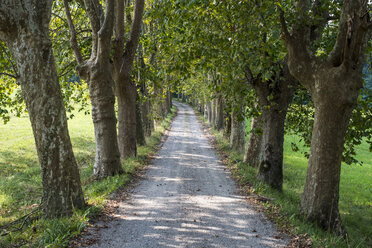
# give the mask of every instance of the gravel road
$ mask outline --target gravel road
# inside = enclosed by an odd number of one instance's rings
[[[129,248],[184,247],[206,248],[215,247],[284,247],[288,240],[284,238],[279,238],[274,225],[247,203],[245,199],[237,193],[237,188],[229,173],[221,162],[202,130],[193,111],[189,106],[176,102],[178,114],[173,123],[168,138],[157,155],[152,161],[143,178],[132,191],[129,199],[121,203],[113,221],[107,224],[109,228],[99,229],[98,236],[100,241],[91,247],[122,247]]]

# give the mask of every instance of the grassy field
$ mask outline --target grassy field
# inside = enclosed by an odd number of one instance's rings
[[[340,199],[339,206],[342,220],[349,235],[346,240],[327,232],[322,231],[315,225],[304,222],[299,213],[299,205],[305,181],[307,166],[307,160],[301,152],[308,151],[299,141],[299,137],[295,135],[286,135],[284,147],[284,179],[283,192],[280,193],[264,185],[256,179],[257,170],[242,163],[243,154],[239,154],[231,150],[228,143],[220,132],[214,131],[220,151],[227,154],[231,157],[229,165],[236,169],[232,170],[242,185],[250,184],[250,191],[262,195],[275,199],[271,204],[263,204],[268,213],[277,211],[281,214],[275,218],[275,213],[273,216],[275,222],[280,226],[285,226],[290,222],[292,232],[296,234],[308,234],[312,240],[313,247],[372,247],[372,157],[366,142],[357,148],[357,155],[358,159],[364,162],[364,166],[342,164],[342,168],[340,190]],[[300,152],[294,152],[291,148],[291,142],[295,143],[300,147]]]
[[[104,205],[107,196],[130,181],[134,171],[145,166],[148,156],[154,153],[164,130],[169,124],[171,115],[158,127],[151,137],[147,139],[147,145],[138,147],[138,158],[131,158],[121,162],[126,173],[119,176],[110,177],[101,181],[91,180],[95,152],[94,131],[91,116],[80,113],[75,113],[75,117],[68,122],[74,153],[79,166],[85,197],[90,207],[84,211],[78,211],[70,218],[64,218],[49,220],[39,219],[41,213],[37,213],[14,225],[5,227],[10,223],[27,214],[37,209],[41,196],[41,177],[30,122],[27,116],[19,118],[13,118],[6,125],[0,124],[0,235],[9,232],[9,234],[0,237],[0,247],[64,247],[68,244],[69,238],[78,234],[88,223],[89,219],[100,211]],[[23,226],[21,231],[11,231]]]

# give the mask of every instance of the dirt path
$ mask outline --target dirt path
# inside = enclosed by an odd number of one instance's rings
[[[259,213],[254,210],[238,193],[234,182],[216,154],[215,150],[210,146],[192,109],[185,104],[175,103],[178,108],[178,115],[174,121],[168,138],[156,157],[151,163],[142,181],[134,188],[129,201],[121,203],[116,219],[109,223],[107,228],[98,231],[100,242],[90,247],[123,247],[134,248],[167,247],[194,247],[198,248],[221,247],[283,247],[287,241],[276,237],[277,233],[274,226]]]

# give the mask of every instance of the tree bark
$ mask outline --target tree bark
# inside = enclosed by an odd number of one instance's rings
[[[340,90],[340,83],[346,78],[348,83],[356,79],[348,73],[339,73],[338,69],[331,74],[329,70],[325,70],[316,77],[322,85],[317,85],[322,92],[312,95],[316,109],[308,168],[302,201],[301,202],[301,212],[305,215],[308,220],[317,222],[322,228],[330,230],[334,230],[340,234],[344,233],[338,208],[339,194],[339,187],[342,155],[344,139],[353,108],[354,108],[359,92],[346,87],[343,96],[338,95],[337,90]],[[333,89],[329,89],[331,84]]]
[[[207,104],[208,120],[209,125],[211,125],[212,121],[212,105],[211,101],[208,101]]]
[[[228,140],[230,141],[231,132],[232,124],[232,117],[230,113],[229,113],[227,117],[225,118],[224,129],[224,137]]]
[[[116,75],[115,81],[116,85],[118,105],[118,117],[119,121],[118,130],[118,137],[119,149],[122,159],[124,159],[137,156],[136,132],[136,93],[137,95],[136,89],[129,75],[121,76],[123,75]]]
[[[251,125],[251,130],[250,139],[249,139],[247,148],[244,155],[244,159],[243,162],[248,164],[253,167],[258,168],[260,163],[262,138],[263,137],[262,132],[262,116],[260,115],[252,118]]]
[[[144,130],[144,126],[142,114],[142,105],[138,96],[138,92],[137,94],[136,109],[136,140],[137,144],[142,146],[146,145],[146,142]]]
[[[120,173],[123,171],[121,166],[119,149],[118,148],[116,126],[117,121],[114,108],[115,98],[113,91],[113,87],[114,83],[111,77],[111,71],[109,67],[109,64],[104,62],[104,65],[98,65],[94,62],[92,63],[86,63],[83,70],[81,68],[79,75],[88,74],[90,75],[82,78],[85,78],[88,84],[89,91],[92,107],[92,116],[94,127],[96,146],[96,152],[94,168],[94,175],[98,178],[102,178]]]
[[[5,42],[10,50],[19,70],[19,80],[31,123],[32,127],[41,170],[43,195],[42,193],[43,211],[46,216],[52,218],[62,215],[71,215],[74,209],[82,209],[85,205],[80,180],[79,172],[72,149],[69,135],[65,110],[55,65],[51,42],[49,38],[49,24],[52,6],[52,1],[35,1],[8,1],[0,4],[0,39]]]
[[[241,152],[244,152],[245,142],[245,126],[244,113],[241,108],[238,112],[236,108],[233,108],[233,110],[231,116],[231,130],[230,143],[230,147],[234,150]]]
[[[339,234],[345,234],[338,209],[340,176],[342,155],[345,135],[351,114],[357,102],[359,91],[362,86],[362,69],[365,62],[366,47],[370,38],[372,25],[368,14],[368,1],[358,0],[344,0],[343,4],[336,41],[331,52],[324,61],[314,56],[315,51],[311,50],[310,26],[299,22],[293,29],[292,35],[288,32],[283,13],[280,17],[283,31],[283,37],[288,53],[288,63],[290,71],[310,92],[315,106],[315,113],[307,175],[301,203],[301,211],[309,221],[318,223],[322,228],[333,231]],[[305,17],[311,8],[310,2],[302,0],[299,3],[298,14]]]
[[[204,104],[203,108],[204,106],[204,112],[203,116],[205,120],[208,120],[208,103]]]
[[[216,126],[216,114],[217,110],[216,112],[217,108],[217,99],[213,99],[212,104],[212,109],[211,109],[212,111],[211,120],[210,124],[212,128],[215,128]]]
[[[224,126],[224,102],[222,96],[223,95],[219,95],[218,99],[217,97],[216,108],[216,117],[215,122],[216,130],[220,131],[223,130]]]

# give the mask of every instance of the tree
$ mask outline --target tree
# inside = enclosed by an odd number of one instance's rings
[[[116,0],[116,14],[113,65],[113,75],[115,83],[118,106],[119,132],[118,130],[119,147],[122,158],[127,158],[133,156],[137,156],[136,135],[136,110],[137,90],[136,86],[131,77],[135,53],[138,46],[141,30],[141,26],[144,8],[144,0],[136,0],[133,21],[129,20],[127,24],[131,24],[131,30],[129,35],[129,39],[125,42],[124,14],[125,6],[123,0]]]
[[[34,1],[30,0],[10,0],[0,2],[0,38],[10,50],[18,68],[19,80],[33,130],[42,176],[44,212],[46,216],[51,217],[71,214],[74,209],[84,208],[85,204],[80,181],[79,171],[73,153],[68,131],[66,115],[55,65],[51,42],[49,36],[49,25],[53,0]]]
[[[352,112],[357,102],[359,91],[362,86],[362,70],[365,62],[366,48],[370,36],[371,24],[368,9],[368,1],[360,0],[347,0],[343,1],[341,16],[338,22],[338,32],[331,52],[323,58],[316,56],[317,52],[314,48],[311,37],[314,32],[312,23],[318,19],[325,20],[330,16],[318,15],[310,18],[315,2],[304,0],[300,0],[296,8],[298,18],[289,32],[283,11],[280,18],[283,31],[282,35],[288,52],[288,64],[291,74],[299,80],[311,94],[315,107],[315,114],[308,168],[304,192],[301,203],[301,211],[307,220],[316,222],[325,229],[331,230],[340,234],[344,233],[338,208],[340,175],[343,146],[348,125]]]
[[[96,152],[94,168],[94,175],[98,178],[114,175],[122,172],[120,157],[117,140],[116,121],[116,117],[114,108],[115,98],[113,90],[114,82],[112,78],[110,59],[111,44],[114,22],[114,0],[106,0],[106,12],[103,16],[103,8],[98,0],[85,0],[85,9],[90,21],[91,26],[92,38],[91,54],[89,60],[85,61],[83,57],[77,41],[76,32],[70,12],[68,0],[64,0],[64,5],[71,36],[71,46],[78,64],[77,69],[78,74],[87,82],[92,106],[92,117],[94,125],[96,145]]]

